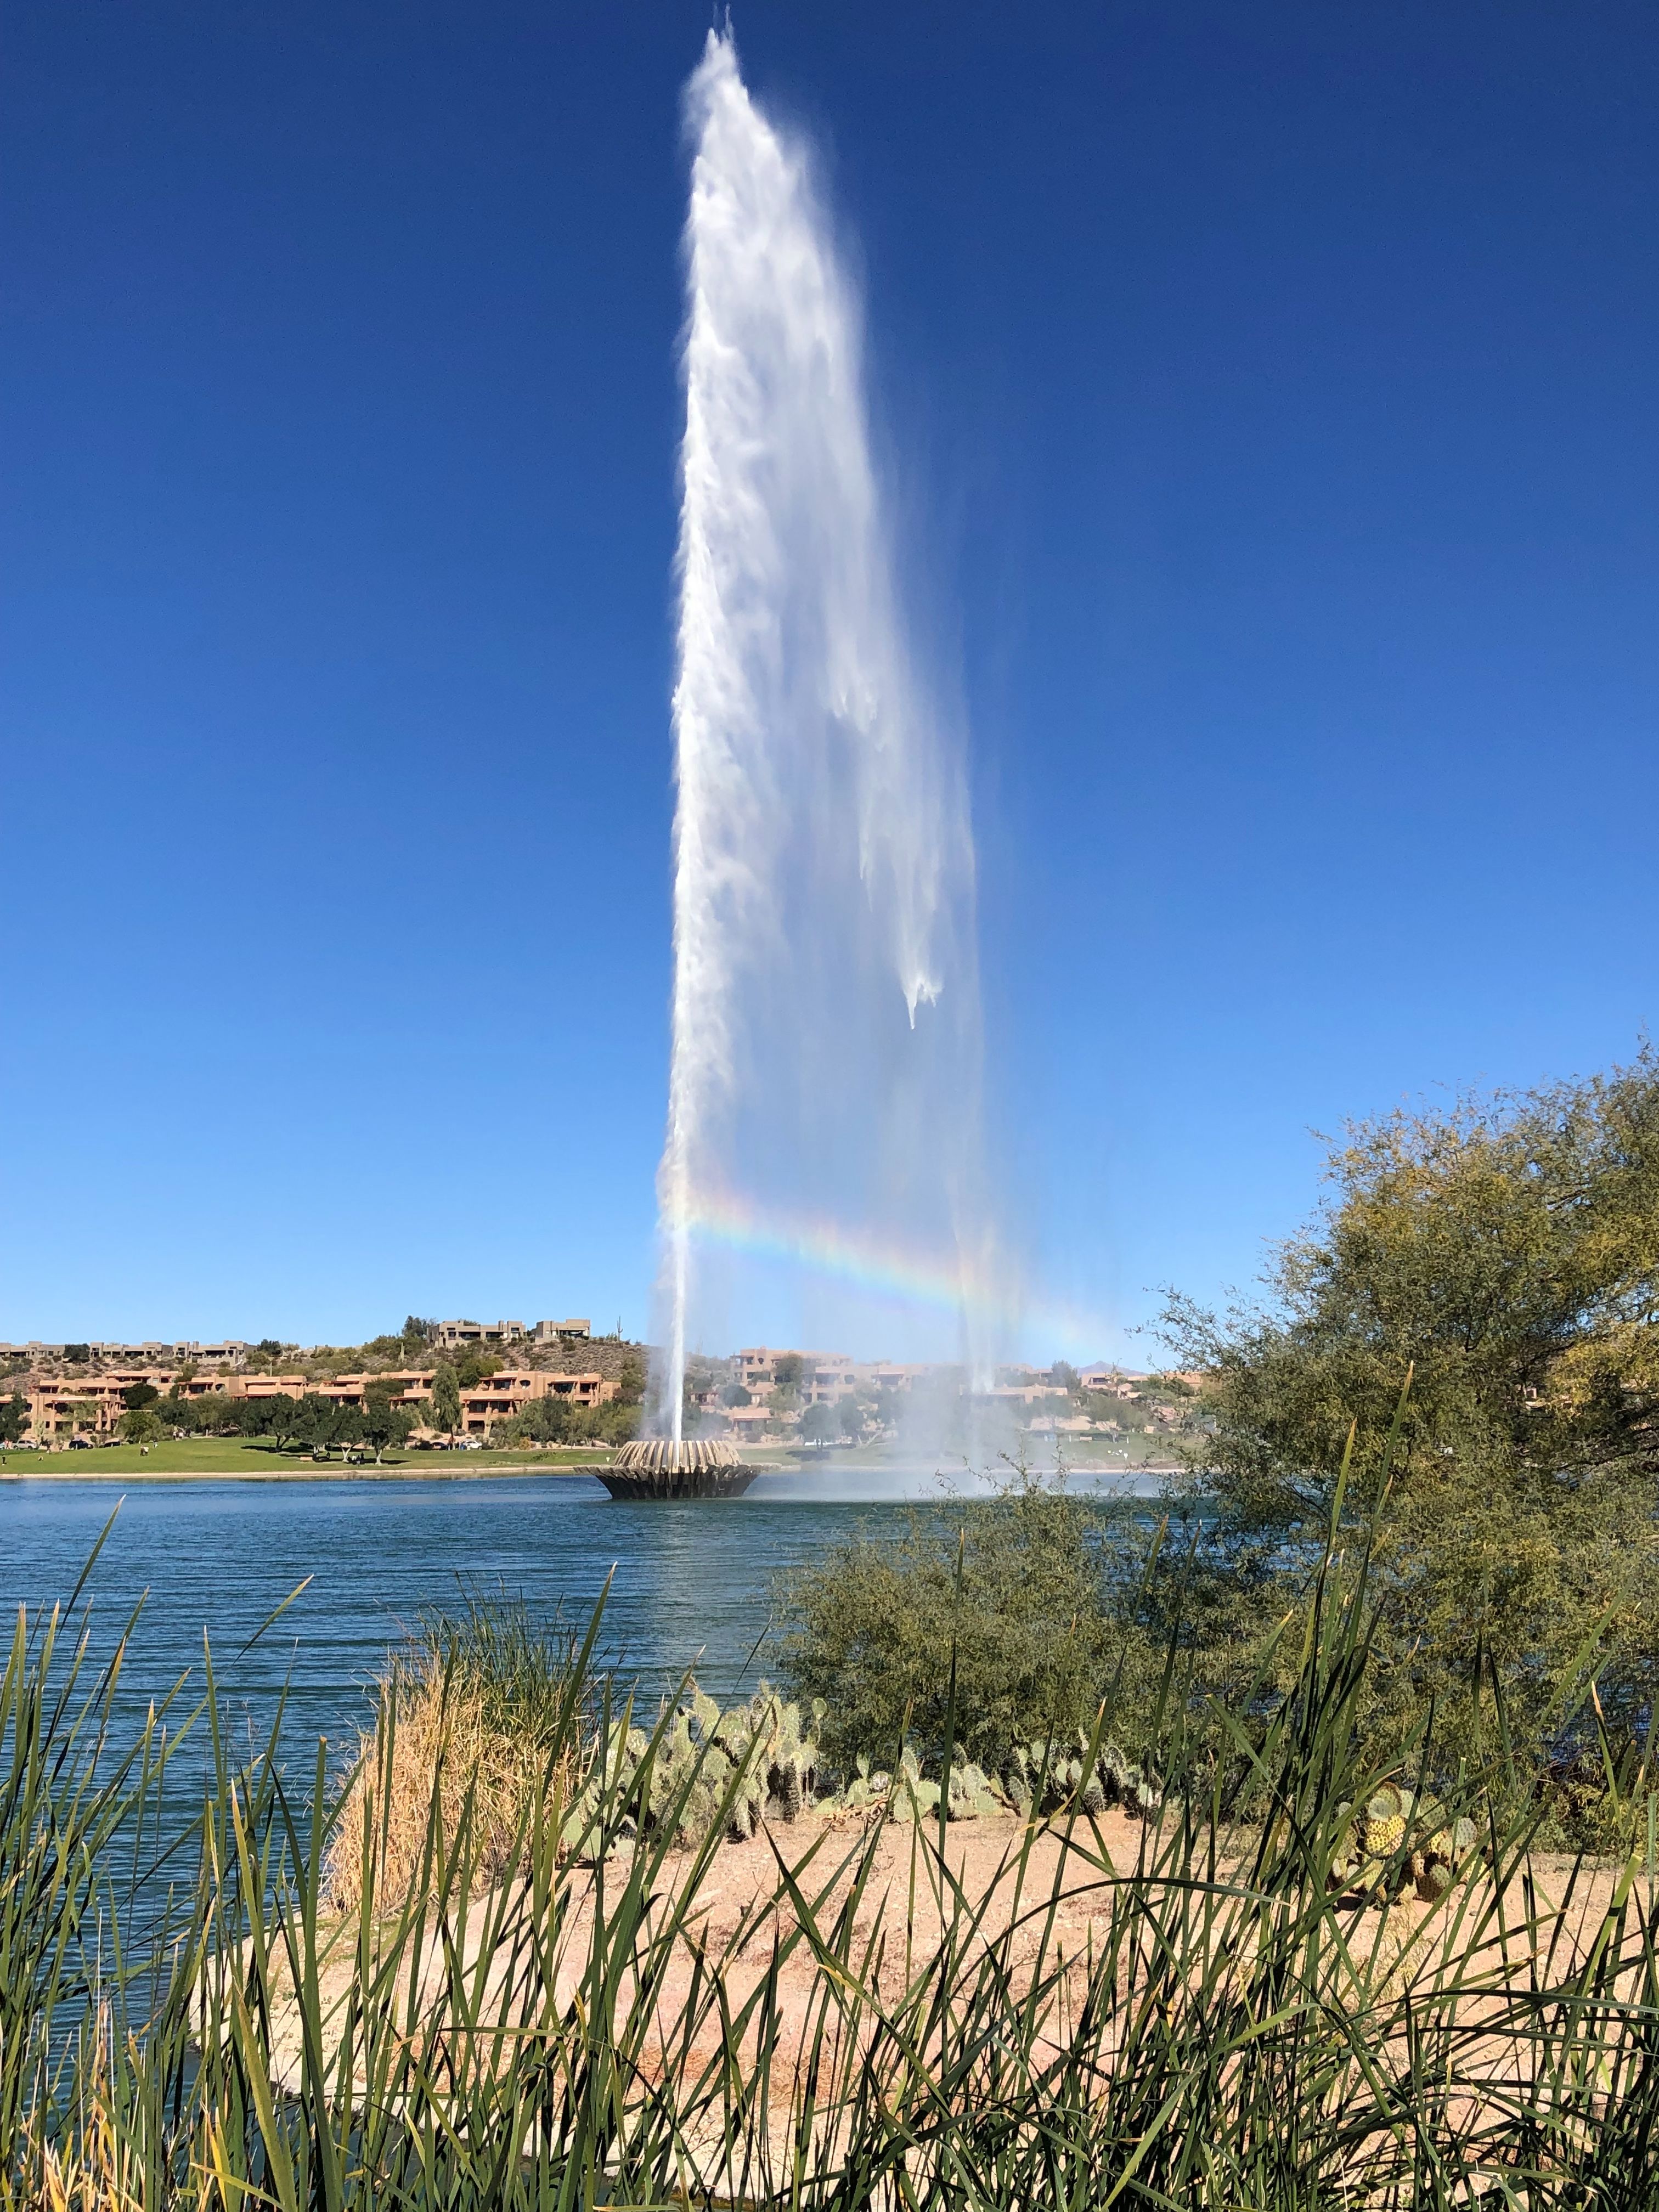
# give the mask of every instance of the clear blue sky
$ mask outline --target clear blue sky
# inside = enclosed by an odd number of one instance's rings
[[[646,1321],[666,1045],[669,629],[682,169],[676,98],[709,21],[707,5],[13,0],[0,84],[1,1004],[0,1337],[182,1334],[354,1340],[416,1311]],[[1659,17],[1640,5],[838,5],[749,0],[735,27],[758,96],[814,132],[864,265],[879,406],[927,607],[973,728],[987,988],[1005,1173],[1047,1278],[1116,1351],[1162,1281],[1215,1297],[1313,1205],[1322,1129],[1442,1084],[1530,1083],[1628,1055],[1654,1009],[1659,664]]]

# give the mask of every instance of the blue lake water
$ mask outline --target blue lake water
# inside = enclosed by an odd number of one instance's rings
[[[765,1673],[776,1577],[866,1526],[874,1534],[901,1532],[913,1501],[939,1500],[944,1491],[923,1472],[830,1470],[762,1475],[742,1500],[676,1504],[619,1504],[589,1475],[265,1482],[230,1479],[134,1484],[20,1479],[0,1485],[0,1594],[12,1612],[66,1597],[112,1509],[121,1509],[94,1574],[95,1644],[110,1639],[141,1596],[145,1603],[130,1648],[123,1702],[134,1713],[188,1668],[200,1682],[204,1631],[230,1705],[257,1726],[286,1685],[291,1755],[322,1735],[343,1746],[368,1715],[367,1692],[392,1647],[433,1607],[454,1606],[470,1584],[522,1597],[537,1618],[585,1625],[610,1573],[602,1655],[657,1691],[694,1666],[700,1682],[724,1701]],[[306,1585],[275,1627],[243,1651],[263,1622],[302,1583]]]

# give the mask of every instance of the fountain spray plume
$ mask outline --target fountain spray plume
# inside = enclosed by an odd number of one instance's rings
[[[912,665],[869,434],[860,304],[844,271],[804,144],[768,119],[748,94],[730,31],[712,33],[684,96],[692,161],[684,252],[687,291],[674,731],[677,779],[672,1070],[659,1194],[663,1254],[651,1427],[678,1442],[690,1332],[699,1323],[706,1255],[725,1221],[831,1220],[850,1241],[902,1246],[956,1284],[958,1342],[988,1264],[979,1146],[980,1046],[972,843],[962,763]]]

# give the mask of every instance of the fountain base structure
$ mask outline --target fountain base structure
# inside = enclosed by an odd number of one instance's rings
[[[740,1462],[735,1445],[715,1440],[685,1441],[647,1440],[623,1445],[609,1469],[596,1470],[614,1498],[632,1501],[661,1501],[735,1498],[744,1494],[759,1470]]]

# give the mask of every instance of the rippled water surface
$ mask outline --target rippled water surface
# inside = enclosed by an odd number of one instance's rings
[[[366,1712],[365,1693],[391,1646],[431,1607],[454,1604],[468,1584],[521,1595],[537,1615],[584,1624],[613,1568],[603,1653],[659,1687],[693,1664],[702,1682],[723,1700],[764,1671],[775,1578],[864,1525],[878,1534],[906,1526],[907,1499],[942,1494],[921,1470],[762,1475],[743,1500],[677,1504],[617,1504],[591,1475],[274,1482],[222,1480],[137,1483],[125,1493],[112,1481],[8,1480],[0,1491],[0,1591],[11,1608],[67,1595],[112,1509],[121,1507],[94,1573],[95,1617],[111,1634],[142,1595],[146,1601],[131,1645],[124,1700],[131,1711],[188,1668],[200,1680],[204,1630],[234,1705],[259,1719],[286,1682],[289,1691],[288,1743],[348,1739]],[[302,1583],[306,1585],[276,1626],[244,1652],[260,1625]]]

